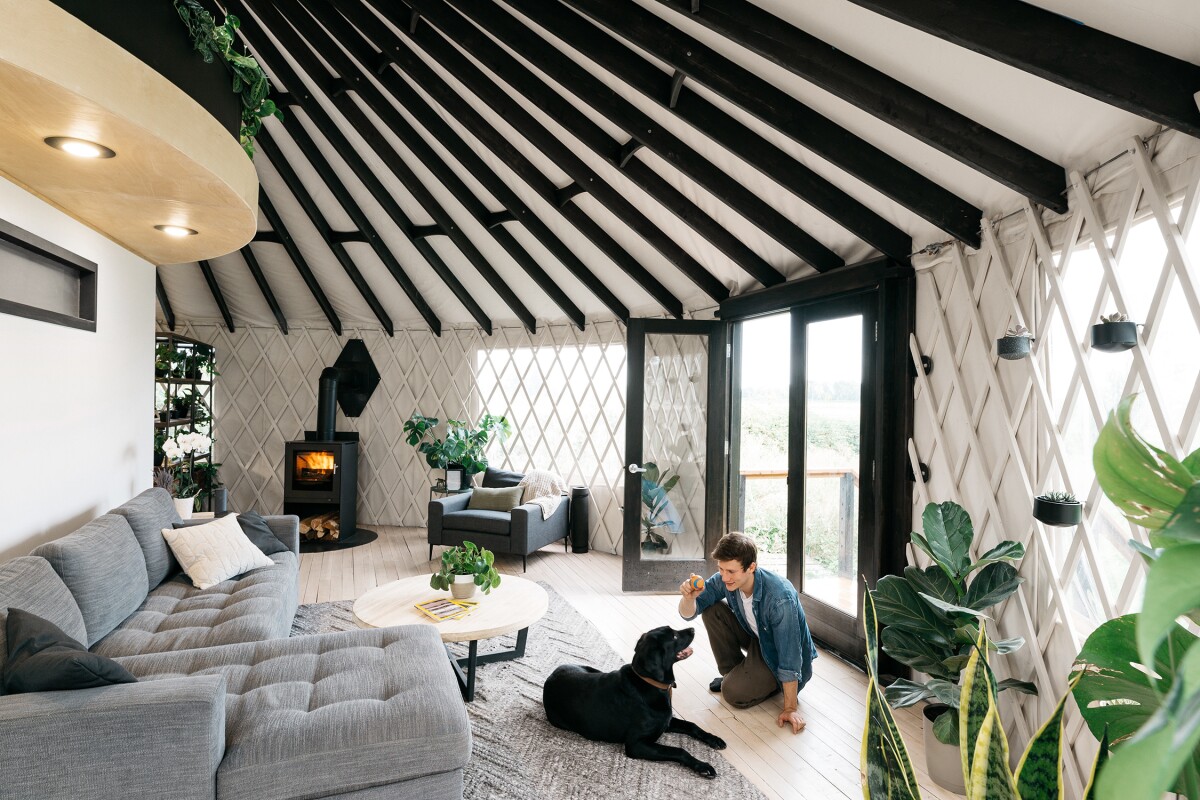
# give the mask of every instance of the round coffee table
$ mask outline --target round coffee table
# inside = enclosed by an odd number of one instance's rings
[[[524,656],[528,627],[547,613],[549,595],[536,583],[516,576],[502,575],[502,584],[486,595],[478,591],[471,599],[479,603],[471,613],[461,618],[435,622],[415,608],[416,603],[450,596],[449,592],[431,589],[428,575],[420,575],[394,581],[368,591],[356,600],[353,609],[356,622],[362,627],[386,627],[414,624],[429,624],[437,629],[443,642],[468,642],[468,657],[456,658],[446,649],[459,680],[466,701],[474,700],[475,673],[477,665],[515,659]],[[517,633],[515,649],[478,656],[478,641],[513,632]]]

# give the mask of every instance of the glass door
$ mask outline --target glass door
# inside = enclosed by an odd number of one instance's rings
[[[709,563],[707,556],[724,530],[725,428],[726,367],[728,356],[724,324],[719,322],[633,319],[629,323],[623,555],[623,589],[627,591],[671,591],[691,573],[708,574]]]

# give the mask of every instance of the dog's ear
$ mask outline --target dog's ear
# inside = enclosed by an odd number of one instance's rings
[[[673,638],[668,629],[655,629],[642,635],[636,645],[632,665],[636,673],[654,680],[669,684],[674,682],[673,672],[674,654],[671,650]]]

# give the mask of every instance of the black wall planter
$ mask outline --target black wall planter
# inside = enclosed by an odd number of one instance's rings
[[[1078,525],[1082,518],[1082,505],[1079,501],[1069,502],[1059,502],[1040,497],[1034,499],[1033,515],[1036,519],[1050,526],[1061,527]]]
[[[1018,360],[1026,358],[1030,353],[1031,337],[1025,336],[1007,336],[997,339],[997,355],[1002,358],[1009,360]]]
[[[1136,323],[1125,321],[1123,322],[1106,322],[1093,325],[1091,329],[1091,347],[1104,352],[1120,352],[1133,348],[1137,343]]]

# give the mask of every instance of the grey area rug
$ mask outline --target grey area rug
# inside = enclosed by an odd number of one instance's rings
[[[473,753],[465,772],[465,797],[474,800],[566,800],[604,798],[608,800],[678,800],[694,796],[712,800],[753,800],[765,796],[715,750],[679,734],[664,734],[661,743],[682,747],[715,767],[719,777],[710,781],[673,762],[649,762],[626,758],[622,745],[592,742],[573,733],[554,728],[546,719],[541,700],[544,679],[560,664],[579,663],[606,671],[618,668],[623,662],[595,627],[550,587],[542,583],[551,598],[546,616],[530,628],[525,656],[519,660],[481,665],[477,668],[476,700],[466,705],[472,723]],[[351,601],[301,605],[292,628],[293,636],[355,629]],[[479,653],[514,646],[514,635],[480,642]],[[451,645],[461,655],[466,656],[466,645]]]

